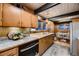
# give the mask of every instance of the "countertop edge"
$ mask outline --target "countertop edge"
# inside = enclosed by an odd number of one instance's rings
[[[11,46],[1,49],[0,48],[0,52],[1,52],[14,48],[19,46],[23,44],[26,44],[33,41],[40,40],[40,39],[53,34],[54,33],[49,33],[48,35],[38,38],[35,39],[30,41],[19,44]]]

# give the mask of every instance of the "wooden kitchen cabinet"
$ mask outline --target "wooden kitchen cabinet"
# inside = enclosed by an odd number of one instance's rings
[[[0,53],[0,56],[18,56],[19,55],[18,51],[18,47],[14,48],[11,49]]]
[[[20,26],[21,24],[20,25],[21,15],[21,10],[18,8],[10,4],[3,4],[3,26]]]
[[[32,27],[31,25],[32,28],[37,28],[38,24],[36,23],[38,23],[38,19],[36,15],[32,14],[32,18],[31,22],[32,24],[31,23]]]
[[[24,27],[31,27],[31,14],[30,13],[23,10],[21,12],[21,18],[22,16],[21,21],[21,26]]]
[[[46,40],[46,50],[50,45],[51,47],[52,42],[53,44],[53,39],[52,35],[48,35],[50,36],[47,36],[45,42]]]
[[[39,55],[42,55],[46,49],[45,42],[45,38],[43,38],[39,40]]]
[[[49,41],[48,47],[49,46],[53,43],[54,37],[51,35],[48,36],[48,40],[47,43]]]
[[[0,26],[2,26],[2,6],[3,6],[1,2],[0,4]]]
[[[50,21],[47,20],[46,28],[51,30],[48,31],[50,32],[54,32],[54,23]]]
[[[3,18],[2,23],[3,25],[1,26],[9,26],[13,27],[11,26],[16,27],[30,27],[37,28],[37,23],[38,19],[37,21],[37,16],[28,12],[29,11],[26,11],[15,6],[14,6],[11,4],[5,3],[7,4],[3,4]],[[0,18],[1,20],[2,18],[0,16]],[[0,7],[2,6],[1,4]],[[0,11],[1,12],[2,8]],[[1,21],[0,23],[1,25]],[[1,16],[1,14],[0,15]]]
[[[47,49],[48,48],[53,44],[53,39],[52,35],[48,35],[50,36],[47,36],[43,38],[42,37],[39,41],[39,55],[42,55]]]

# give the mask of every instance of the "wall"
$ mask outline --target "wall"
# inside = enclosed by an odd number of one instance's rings
[[[30,32],[30,28],[25,28],[13,27],[0,27],[0,37],[6,37],[8,33],[12,31],[17,32],[22,32],[26,34],[28,34]]]

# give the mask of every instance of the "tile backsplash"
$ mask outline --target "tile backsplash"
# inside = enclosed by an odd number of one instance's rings
[[[21,32],[27,34],[31,33],[30,32],[30,28],[25,28],[13,27],[0,27],[0,37],[6,37],[8,33],[12,31],[13,32]]]

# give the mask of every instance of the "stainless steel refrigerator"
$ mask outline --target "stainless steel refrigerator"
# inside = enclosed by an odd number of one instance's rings
[[[79,53],[79,51],[78,48],[79,50],[78,46],[79,42],[78,44],[79,39],[78,41],[79,33],[79,22],[74,22],[70,23],[70,54],[74,56],[78,56],[79,55],[78,51]]]

